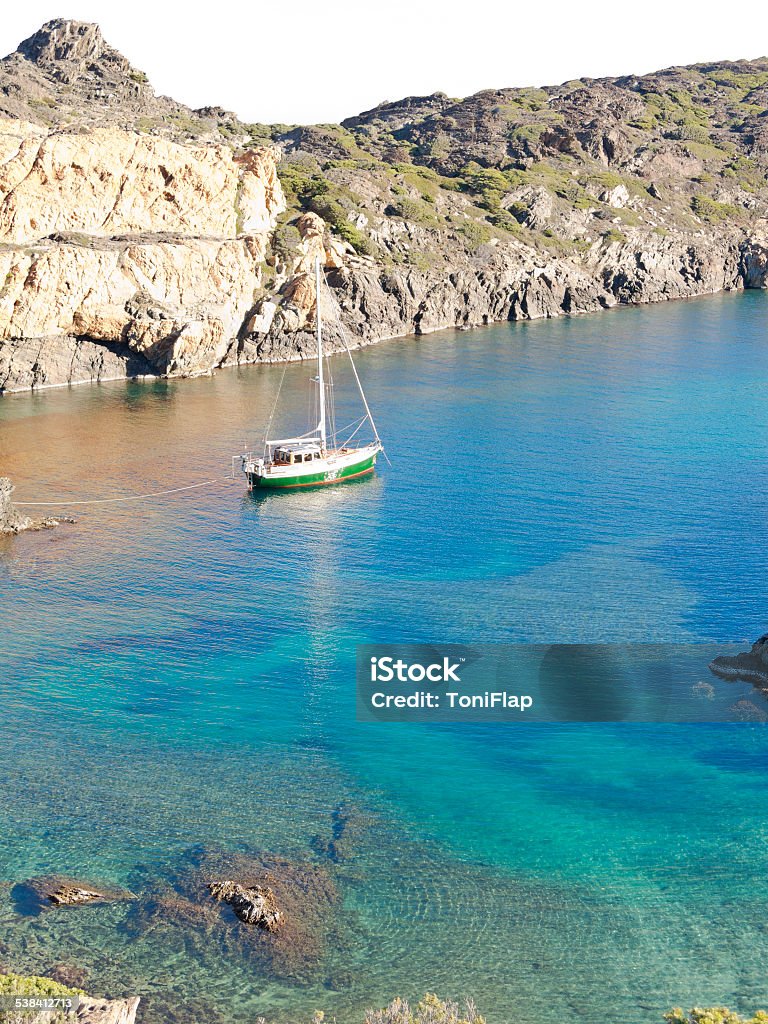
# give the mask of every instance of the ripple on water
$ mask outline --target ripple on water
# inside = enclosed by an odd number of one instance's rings
[[[628,1024],[646,1024],[672,1005],[719,1004],[747,1011],[768,1003],[765,974],[768,850],[764,820],[765,730],[754,726],[477,728],[379,727],[353,723],[353,649],[360,641],[488,641],[739,640],[765,633],[766,581],[761,555],[768,539],[768,351],[763,340],[767,295],[749,295],[427,338],[365,350],[358,362],[394,465],[359,485],[308,494],[254,499],[235,482],[141,505],[83,509],[77,524],[0,545],[0,879],[0,951],[16,968],[43,971],[65,961],[83,965],[93,991],[147,995],[145,1020],[293,1024],[322,1007],[344,1024],[359,1022],[365,1007],[431,990],[474,997],[491,1023],[554,1024],[568,1015],[602,1023],[607,1005]],[[28,499],[159,490],[218,475],[248,428],[255,435],[265,422],[282,368],[256,367],[196,381],[117,385],[5,397],[0,404],[2,464]],[[132,930],[129,907],[119,904],[25,917],[13,905],[11,883],[54,870],[145,890],[171,883],[190,849],[199,844],[310,859],[328,870],[343,897],[328,914],[333,938],[300,983],[173,930]],[[341,804],[357,806],[364,820],[344,856],[327,857]],[[305,368],[287,367],[286,409],[305,409]]]

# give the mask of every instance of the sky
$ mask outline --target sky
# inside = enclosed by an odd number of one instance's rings
[[[105,38],[148,75],[156,90],[194,107],[217,103],[249,122],[290,123],[336,122],[384,101],[441,91],[458,98],[491,87],[558,84],[573,78],[642,73],[678,64],[768,55],[768,4],[751,1],[715,6],[705,0],[646,0],[623,4],[613,0],[531,0],[527,3],[468,0],[461,4],[431,0],[319,0],[259,0],[174,3],[163,0],[99,3],[92,0],[28,0],[19,4],[5,3],[0,26],[0,51],[6,53],[53,16],[100,22]]]

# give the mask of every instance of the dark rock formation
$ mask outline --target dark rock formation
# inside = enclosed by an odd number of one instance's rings
[[[721,656],[714,659],[709,666],[710,670],[722,679],[746,681],[761,689],[768,689],[768,633],[756,641],[749,652],[744,652],[734,656]]]
[[[120,888],[91,883],[60,875],[49,875],[32,878],[14,886],[11,891],[11,895],[20,912],[34,914],[46,909],[61,907],[137,899],[135,894]]]
[[[132,351],[127,344],[120,342],[97,342],[73,336],[46,338],[11,338],[0,342],[0,391],[15,391],[73,382],[95,382],[154,376],[157,372],[144,357]]]
[[[319,835],[312,839],[312,848],[320,855],[326,857],[335,865],[353,859],[362,839],[370,829],[371,817],[359,808],[349,804],[340,804],[334,810],[331,817],[331,833],[329,839]]]
[[[203,848],[190,851],[170,883],[157,884],[133,908],[126,925],[138,941],[159,931],[168,944],[177,940],[180,948],[193,949],[202,960],[223,958],[251,963],[279,977],[305,981],[316,974],[335,925],[333,912],[339,898],[329,873],[321,867],[268,854],[220,851]]]
[[[230,880],[209,883],[208,887],[212,897],[216,900],[230,905],[238,918],[245,923],[273,932],[279,929],[283,921],[283,914],[278,906],[272,889],[267,886],[258,885],[247,888]]]

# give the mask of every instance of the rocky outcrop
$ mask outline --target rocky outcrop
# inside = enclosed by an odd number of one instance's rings
[[[318,970],[334,926],[334,910],[339,898],[330,874],[321,866],[269,854],[223,851],[201,848],[190,851],[169,882],[158,884],[136,904],[129,917],[128,927],[138,942],[147,936],[161,933],[165,942],[178,941],[202,959],[226,960],[255,964],[283,978],[306,979]]]
[[[92,238],[111,237],[116,234],[169,233],[185,236],[234,237],[240,217],[244,231],[263,231],[270,227],[268,201],[276,213],[279,202],[274,163],[265,152],[253,157],[247,166],[237,164],[228,146],[188,147],[161,139],[107,128],[96,128],[86,133],[46,133],[23,122],[0,121],[0,241],[19,244],[28,243],[57,233],[80,232]]]
[[[249,138],[233,113],[212,106],[195,111],[168,97],[156,95],[144,72],[134,67],[124,56],[105,41],[98,24],[55,18],[45,24],[0,62],[0,116],[36,122],[46,127],[69,128],[74,124],[92,126],[105,125],[131,130],[142,129],[155,135],[180,141],[222,142],[222,135]]]
[[[120,998],[116,999],[95,998],[86,994],[79,986],[53,981],[47,978],[0,972],[0,991],[4,996],[13,995],[28,999],[44,999],[71,1000],[71,1012],[43,1010],[38,1011],[27,1009],[16,1011],[9,1009],[0,1010],[0,1020],[5,1024],[59,1024],[75,1021],[79,1024],[134,1024],[140,1001],[139,997]]]
[[[14,886],[11,892],[12,897],[19,909],[27,913],[38,913],[46,909],[61,907],[78,906],[95,903],[104,903],[137,899],[134,894],[118,887],[96,884],[60,875],[49,875],[29,879]]]
[[[0,477],[0,534],[16,534],[32,527],[33,521],[16,510],[13,505],[11,499],[14,487],[10,479],[6,477]]]
[[[269,232],[284,204],[273,150],[257,150],[238,161],[224,146],[194,148],[111,129],[50,135],[29,124],[0,123],[0,144],[5,158],[0,167],[0,361],[0,389],[8,390],[130,375],[161,374],[185,376],[205,372],[225,361],[252,309],[255,292],[260,288]]]
[[[140,997],[132,997],[121,999],[95,999],[88,996],[80,996],[76,1017],[78,1024],[135,1024],[136,1016],[140,1002]]]
[[[270,931],[278,931],[283,921],[283,914],[277,904],[273,890],[267,886],[258,885],[247,887],[230,880],[208,883],[209,892],[215,900],[229,904],[238,918],[245,923]]]
[[[14,487],[10,479],[6,477],[0,477],[0,535],[5,534],[15,535],[25,531],[34,531],[53,528],[64,522],[71,523],[76,521],[70,517],[58,516],[50,516],[40,519],[33,519],[19,512],[14,506],[11,497],[14,491]]]
[[[65,884],[57,886],[54,891],[49,893],[47,897],[50,903],[54,906],[72,906],[97,901],[104,901],[105,897],[103,893],[95,890],[83,888],[77,885]]]
[[[37,1013],[26,1011],[16,1014],[11,1011],[2,1012],[2,1024],[63,1024],[73,1022],[80,1024],[135,1024],[140,998],[136,997],[121,999],[96,999],[86,996],[79,996],[77,1010],[72,1014],[52,1014],[49,1010]]]
[[[766,271],[761,262],[768,257],[768,242],[735,235],[712,238],[643,236],[639,232],[609,246],[595,244],[581,261],[554,259],[522,245],[491,247],[471,260],[457,252],[454,268],[444,276],[407,268],[385,269],[354,256],[346,256],[343,266],[327,268],[327,276],[334,297],[328,299],[330,320],[326,332],[330,350],[343,348],[335,323],[337,317],[343,322],[351,345],[365,345],[387,338],[428,333],[450,327],[473,327],[506,320],[553,318],[609,308],[621,303],[636,304],[690,297],[746,287],[746,272],[754,287],[765,287]],[[311,357],[315,350],[311,332],[303,329],[309,317],[293,316],[290,334],[279,310],[264,333],[257,333],[258,323],[254,320],[244,343],[254,358],[270,361]]]
[[[709,668],[713,673],[721,678],[731,680],[739,680],[751,683],[759,689],[764,690],[768,689],[768,633],[756,641],[749,652],[743,652],[733,656],[719,656],[710,663]]]

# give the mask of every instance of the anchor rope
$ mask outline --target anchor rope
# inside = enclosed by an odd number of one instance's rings
[[[92,499],[36,502],[24,501],[14,501],[13,506],[36,507],[57,507],[117,503],[144,500],[155,497],[192,490],[233,479],[231,475],[221,478],[216,478],[189,485],[145,494],[116,497]]]

